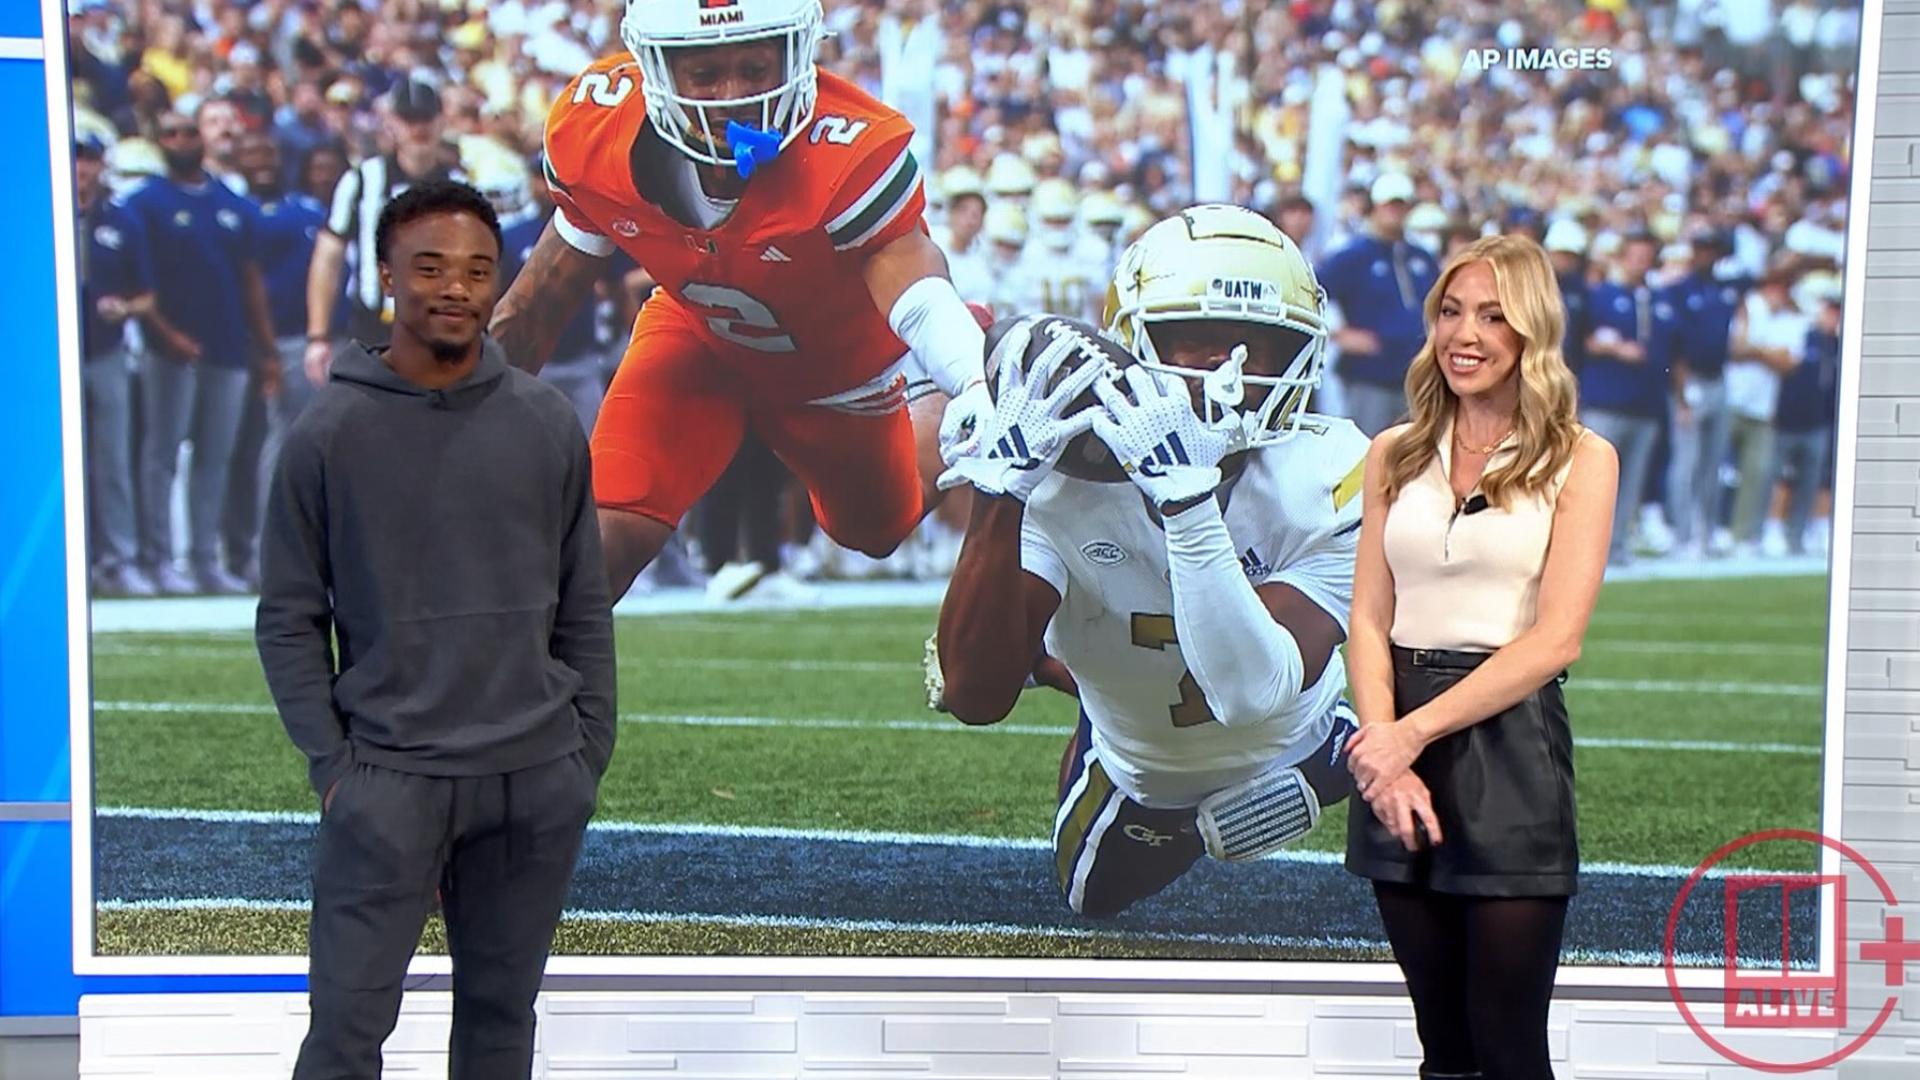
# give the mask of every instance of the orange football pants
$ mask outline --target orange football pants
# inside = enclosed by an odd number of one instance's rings
[[[685,513],[708,491],[731,462],[749,426],[806,486],[818,524],[842,546],[878,556],[891,551],[914,530],[924,510],[911,417],[905,406],[881,415],[858,415],[797,401],[757,386],[752,366],[769,362],[745,349],[720,351],[694,332],[687,311],[658,294],[643,305],[628,347],[602,405],[591,441],[595,499],[601,507],[636,512],[677,528]]]

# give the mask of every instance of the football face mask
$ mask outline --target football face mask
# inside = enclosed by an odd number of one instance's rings
[[[1277,444],[1295,432],[1321,376],[1327,337],[1324,293],[1297,247],[1264,217],[1238,207],[1209,205],[1190,208],[1153,226],[1122,255],[1109,291],[1105,320],[1108,329],[1151,370],[1195,383],[1195,408],[1209,424],[1231,414],[1243,429],[1248,449]]]
[[[800,134],[811,121],[818,93],[816,55],[823,32],[819,0],[673,0],[631,0],[621,24],[621,39],[642,68],[642,92],[650,121],[661,138],[697,162],[750,172],[755,164],[764,164]],[[721,97],[701,88],[701,83],[722,86],[756,83],[767,89]]]

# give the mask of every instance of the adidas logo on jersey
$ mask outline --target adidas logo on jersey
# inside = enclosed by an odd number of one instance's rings
[[[1257,583],[1272,574],[1273,568],[1264,562],[1253,547],[1249,547],[1240,557],[1240,562],[1247,577],[1252,581]]]
[[[775,246],[769,245],[760,256],[760,261],[774,263],[792,262],[791,258]]]

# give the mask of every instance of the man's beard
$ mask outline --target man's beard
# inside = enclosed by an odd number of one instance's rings
[[[170,171],[176,173],[190,173],[198,171],[204,162],[204,152],[173,152],[164,154],[167,165]]]
[[[436,362],[443,365],[452,366],[463,362],[468,356],[474,344],[472,341],[463,342],[446,339],[430,339],[428,343],[429,350]]]

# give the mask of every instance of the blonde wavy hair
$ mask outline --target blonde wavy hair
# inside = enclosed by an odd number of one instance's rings
[[[1476,240],[1447,263],[1423,304],[1428,339],[1411,362],[1404,385],[1412,423],[1393,444],[1386,457],[1385,493],[1388,504],[1438,457],[1438,436],[1454,416],[1458,404],[1441,368],[1435,332],[1440,305],[1451,281],[1464,267],[1483,260],[1491,265],[1504,318],[1523,338],[1518,366],[1519,396],[1514,425],[1518,454],[1483,477],[1481,490],[1490,504],[1505,509],[1516,495],[1541,493],[1570,461],[1580,430],[1576,417],[1577,384],[1561,350],[1566,314],[1556,275],[1544,248],[1526,236],[1501,234]]]

